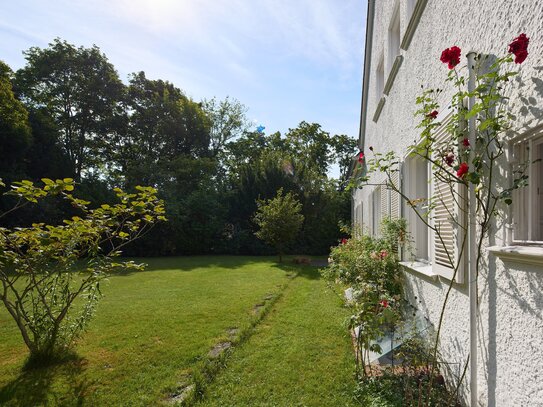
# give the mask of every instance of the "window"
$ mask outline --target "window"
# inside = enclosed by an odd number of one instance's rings
[[[450,280],[454,277],[455,282],[460,284],[464,282],[465,261],[467,256],[462,255],[467,235],[466,212],[466,204],[467,192],[461,184],[455,183],[451,185],[435,176],[431,171],[431,167],[427,160],[416,156],[408,156],[403,166],[403,191],[413,205],[424,214],[431,207],[428,223],[431,229],[417,216],[413,208],[409,203],[405,203],[405,216],[408,222],[409,231],[414,241],[414,249],[412,253],[404,253],[405,261],[401,263],[411,270],[433,277],[441,276]],[[448,127],[453,116],[452,111],[447,114],[444,113],[440,119],[441,125],[433,134],[436,143],[448,145],[451,139]],[[439,148],[432,157],[433,161],[443,160],[438,155]]]
[[[532,242],[543,243],[543,136],[529,139],[517,144],[513,148],[513,165],[518,169],[524,169],[526,175],[528,175],[528,185],[514,191],[513,202],[513,239],[515,242],[528,243]]]
[[[388,32],[388,42],[387,75],[387,79],[383,91],[384,95],[388,95],[391,89],[403,61],[403,56],[400,55],[400,11],[399,2],[396,2]]]
[[[382,96],[384,88],[384,58],[382,55],[380,61],[377,66],[376,77],[376,101],[378,104]]]
[[[417,27],[419,23],[427,2],[429,0],[407,0],[406,9],[407,20],[408,22],[401,44],[401,48],[404,50],[408,49]]]
[[[428,203],[430,185],[429,180],[428,162],[424,159],[416,156],[411,156],[407,158],[403,167],[404,173],[404,192],[406,196],[411,202],[404,202],[405,208],[404,212],[408,225],[408,232],[412,239],[412,246],[411,253],[405,253],[407,259],[425,262],[429,262],[429,228],[417,214],[415,210],[424,217],[428,212]]]
[[[395,6],[391,21],[388,32],[388,60],[387,62],[388,70],[389,75],[391,71],[396,58],[400,53],[400,21],[399,2],[397,2]]]

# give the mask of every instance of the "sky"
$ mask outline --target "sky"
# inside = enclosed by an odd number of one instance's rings
[[[143,70],[148,78],[169,80],[195,100],[230,97],[238,100],[248,108],[248,117],[256,127],[263,124],[266,133],[283,132],[303,121],[320,123],[327,132],[358,137],[366,7],[363,0],[70,0],[2,0],[0,4],[0,58],[15,70],[26,64],[22,52],[32,46],[46,47],[56,36],[78,46],[98,46],[115,66],[122,80],[126,82],[129,74]]]

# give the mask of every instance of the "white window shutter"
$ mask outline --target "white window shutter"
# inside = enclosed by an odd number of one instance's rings
[[[381,206],[380,221],[385,218],[389,216],[389,190],[385,185],[381,185],[383,186],[380,186],[380,191],[381,197],[380,202]]]
[[[432,258],[432,267],[434,272],[450,280],[454,277],[454,268],[458,263],[458,270],[454,281],[460,284],[464,282],[464,274],[467,244],[462,253],[462,245],[467,225],[466,206],[467,192],[461,184],[455,183],[453,187],[433,175],[432,180],[432,200],[434,208],[432,214],[432,226],[439,231],[439,235],[435,230],[432,234],[433,249]],[[450,120],[450,114],[443,122],[434,135],[437,144],[445,145],[452,136],[447,130],[447,125]],[[436,155],[434,159],[441,163],[443,158]],[[455,171],[451,167],[451,174]]]
[[[400,194],[396,190],[401,191],[401,175],[400,177],[401,170],[401,166],[398,171],[392,173],[390,183],[391,181],[395,188],[391,188],[389,192],[390,196],[390,217],[395,220],[401,218],[401,198]]]

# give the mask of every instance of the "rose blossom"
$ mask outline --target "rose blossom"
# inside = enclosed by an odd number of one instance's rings
[[[460,61],[461,50],[458,46],[453,46],[453,47],[443,50],[440,58],[441,62],[449,64],[448,65],[448,69],[453,69]]]
[[[514,54],[515,58],[514,62],[517,64],[521,64],[526,59],[528,55],[527,48],[529,43],[529,39],[524,32],[522,33],[509,44],[509,48],[508,52]]]
[[[459,178],[463,178],[466,173],[468,172],[469,168],[468,164],[464,162],[462,163],[461,163],[457,171],[457,177]]]
[[[444,159],[447,164],[447,165],[452,166],[453,163],[455,159],[455,156],[453,152],[450,152],[446,155],[445,155]]]
[[[427,117],[432,119],[436,119],[438,115],[438,111],[436,110],[433,111],[427,114]]]
[[[358,155],[358,162],[362,164],[364,160],[364,153],[362,152],[361,151]]]
[[[384,308],[388,308],[389,304],[387,300],[382,300],[378,303]]]
[[[469,147],[470,145],[469,139],[465,138],[464,138],[462,142],[463,146],[465,147]]]
[[[348,239],[344,238],[343,239],[342,237],[341,242],[342,245],[347,243],[348,241]]]

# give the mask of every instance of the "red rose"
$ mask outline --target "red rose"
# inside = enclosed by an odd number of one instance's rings
[[[358,155],[358,162],[362,164],[364,160],[364,153],[362,152],[361,151]]]
[[[469,147],[470,145],[469,139],[465,138],[464,138],[462,142],[463,146],[465,147]]]
[[[462,163],[461,163],[457,171],[457,177],[459,178],[463,178],[466,173],[468,172],[469,168],[468,164],[464,162]]]
[[[379,256],[382,261],[384,259],[388,256],[388,252],[385,250],[381,250],[381,253],[380,251]]]
[[[448,69],[453,69],[460,61],[461,50],[458,46],[453,46],[453,47],[443,50],[440,58],[441,62],[449,64],[448,65]]]
[[[389,304],[387,300],[382,300],[378,303],[384,308],[388,308]]]
[[[438,115],[438,111],[436,110],[433,111],[427,114],[428,119],[429,118],[436,119]]]
[[[449,152],[444,158],[444,159],[448,166],[452,166],[453,163],[455,159],[455,156],[453,152]]]
[[[522,33],[509,44],[509,48],[508,52],[514,54],[515,58],[514,62],[517,64],[521,64],[526,59],[528,55],[527,48],[529,43],[529,39],[526,34]]]
[[[344,238],[341,239],[341,244],[346,244],[348,241],[348,239]]]

